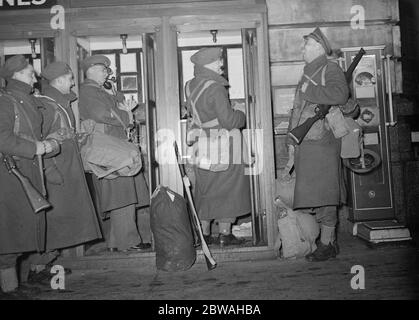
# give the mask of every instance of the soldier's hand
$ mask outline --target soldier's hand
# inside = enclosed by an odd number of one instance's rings
[[[47,153],[56,152],[60,150],[60,146],[57,140],[53,139],[46,139],[48,140],[44,140],[43,142],[45,146],[45,152]]]
[[[138,104],[134,99],[129,99],[131,100],[126,100],[120,103],[119,106],[122,110],[129,111],[131,111],[136,108]]]
[[[46,147],[44,143],[39,141],[37,141],[36,144],[36,150],[35,154],[38,155],[42,155],[46,153]]]

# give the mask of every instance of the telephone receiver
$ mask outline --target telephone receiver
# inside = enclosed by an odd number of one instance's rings
[[[105,89],[110,90],[114,87],[113,86],[112,82],[115,83],[116,83],[116,79],[117,78],[113,77],[108,79],[104,82],[103,86]]]

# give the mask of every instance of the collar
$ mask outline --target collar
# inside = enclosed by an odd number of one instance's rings
[[[304,70],[304,74],[309,75],[307,76],[312,76],[312,74],[322,66],[327,64],[327,60],[328,62],[326,55],[322,55],[318,57],[311,62],[305,65]]]
[[[86,79],[83,83],[83,85],[87,85],[92,86],[99,88],[103,87],[101,86],[95,81],[90,79]]]
[[[195,65],[194,69],[194,73],[195,77],[200,78],[208,79],[209,80],[213,80],[219,83],[224,86],[228,86],[229,84],[227,80],[223,77],[215,72],[211,70],[199,65]]]
[[[30,85],[18,80],[13,79],[9,79],[6,87],[7,89],[8,90],[20,92],[25,94],[29,95],[33,92],[33,88]]]
[[[64,94],[54,87],[49,85],[45,86],[42,94],[51,98],[64,107],[68,106],[70,102],[74,101],[77,97],[76,96],[73,92],[70,92],[70,94]]]

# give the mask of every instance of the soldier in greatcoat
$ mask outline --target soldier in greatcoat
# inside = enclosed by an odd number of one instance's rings
[[[241,155],[234,154],[232,145],[230,145],[230,154],[228,168],[224,171],[215,172],[203,169],[196,166],[195,171],[196,182],[194,186],[194,197],[198,213],[201,220],[204,235],[207,241],[226,245],[239,244],[243,242],[232,234],[232,225],[238,217],[248,214],[251,210],[250,205],[250,185],[249,176],[245,175],[245,169],[243,161],[233,161],[237,159],[241,160]],[[222,49],[218,47],[202,48],[190,58],[194,65],[194,78],[187,84],[190,97],[196,100],[195,105],[196,111],[202,123],[213,124],[212,126],[207,126],[203,129],[209,137],[211,130],[224,130],[241,129],[246,125],[246,115],[241,111],[232,109],[227,91],[228,81],[222,76],[223,70]],[[219,230],[219,236],[215,239],[211,237],[211,223],[218,220]],[[207,88],[203,88],[207,83],[211,84]],[[201,90],[201,95],[197,95]]]
[[[335,237],[335,230],[337,222],[337,207],[346,200],[345,188],[342,182],[342,169],[340,157],[340,139],[335,138],[325,119],[316,121],[300,145],[296,145],[292,139],[288,138],[290,160],[294,158],[296,178],[294,197],[294,209],[301,209],[315,212],[317,221],[320,225],[321,234],[317,250],[307,256],[306,259],[310,261],[322,261],[334,257],[338,254],[338,248]],[[329,42],[320,29],[316,28],[313,32],[304,37],[305,41],[303,51],[303,56],[306,63],[303,75],[298,85],[290,122],[289,131],[303,123],[306,119],[315,115],[315,108],[319,105],[343,105],[348,101],[349,89],[343,71],[336,63],[326,59],[332,52]]]
[[[46,140],[42,135],[42,116],[38,109],[36,101],[32,94],[33,86],[36,81],[34,69],[21,54],[10,58],[0,70],[0,76],[7,81],[6,89],[1,91],[0,96],[0,154],[13,156],[18,168],[23,175],[27,177],[38,191],[42,190],[41,170],[37,156],[48,154],[54,154],[58,151],[56,143],[51,140]],[[0,278],[2,292],[14,292],[18,286],[18,280],[16,272],[16,265],[17,259],[23,252],[45,251],[45,212],[34,213],[19,181],[13,174],[9,173],[2,161],[0,166]]]
[[[110,251],[140,250],[149,247],[149,244],[144,244],[136,227],[136,209],[149,205],[149,193],[144,176],[141,172],[133,177],[118,177],[114,179],[99,179],[93,175],[92,178],[100,212],[106,217],[110,217],[110,233],[107,245]],[[79,104],[80,116],[82,120],[92,119],[102,128],[104,133],[127,141],[126,130],[132,120],[129,113],[136,106],[124,100],[122,94],[109,94],[103,86],[109,75],[110,60],[106,56],[100,55],[94,55],[85,59],[81,64],[86,75],[86,79],[80,87],[80,95]]]
[[[73,72],[66,63],[56,61],[47,65],[41,75],[50,83],[42,86],[42,95],[35,95],[41,104],[40,110],[43,116],[42,134],[46,137],[55,139],[60,142],[60,152],[56,155],[45,160],[45,171],[48,199],[52,206],[46,213],[47,217],[46,249],[47,253],[42,255],[34,254],[29,259],[32,264],[28,279],[29,282],[38,282],[44,279],[49,280],[51,275],[49,266],[59,253],[55,250],[70,247],[101,238],[100,228],[95,210],[88,188],[85,177],[75,130],[75,120],[70,103],[78,98],[71,90],[74,85]]]

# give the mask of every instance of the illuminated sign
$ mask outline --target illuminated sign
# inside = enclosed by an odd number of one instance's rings
[[[49,8],[57,4],[57,0],[0,0],[0,10],[11,10],[32,9],[36,9]]]

